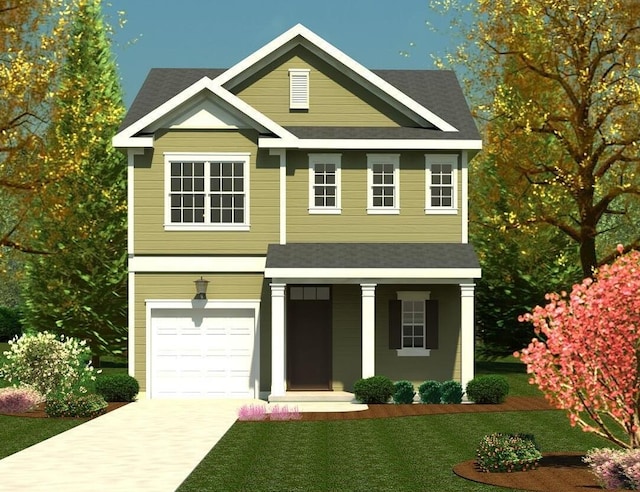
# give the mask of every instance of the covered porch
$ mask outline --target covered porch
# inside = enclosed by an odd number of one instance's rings
[[[271,378],[270,401],[349,401],[353,400],[352,385],[356,379],[384,374],[394,380],[457,379],[464,385],[474,377],[474,279],[480,278],[480,267],[472,247],[468,244],[380,243],[294,243],[283,245],[269,245],[264,277],[269,279],[271,298]]]

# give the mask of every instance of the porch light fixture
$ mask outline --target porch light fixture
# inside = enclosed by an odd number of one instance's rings
[[[194,299],[201,299],[205,300],[207,299],[206,294],[209,281],[204,279],[201,275],[200,279],[194,281],[196,289],[196,295]]]

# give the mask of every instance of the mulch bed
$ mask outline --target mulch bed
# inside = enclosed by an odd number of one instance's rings
[[[415,404],[399,405],[393,404],[369,405],[368,410],[345,412],[308,412],[302,413],[302,421],[331,420],[342,420],[399,417],[442,414],[523,411],[554,410],[542,397],[525,397],[513,396],[507,398],[505,403],[492,405],[466,404]]]
[[[44,409],[45,403],[40,404],[34,409],[28,412],[16,414],[12,414],[0,413],[0,415],[3,415],[19,417],[40,418],[48,418],[48,417]],[[108,405],[106,409],[105,413],[107,413],[128,404],[128,402],[108,402]],[[55,417],[58,418],[66,419],[70,419],[73,417]]]
[[[453,469],[455,474],[465,479],[485,484],[522,490],[541,492],[584,492],[602,490],[594,474],[590,472],[588,466],[582,462],[582,455],[575,453],[543,453],[543,457],[537,469],[528,471],[504,473],[486,473],[478,470],[474,460],[467,461],[456,465]]]

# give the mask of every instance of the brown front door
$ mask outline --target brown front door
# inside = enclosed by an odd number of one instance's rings
[[[332,314],[331,291],[330,286],[290,286],[288,291],[287,308],[287,377],[289,390],[331,390],[332,344]]]

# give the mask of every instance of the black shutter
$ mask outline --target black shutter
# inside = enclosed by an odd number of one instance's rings
[[[402,349],[402,300],[389,300],[389,349]]]
[[[438,349],[439,327],[439,318],[438,301],[434,300],[426,300],[426,343],[425,348],[430,349]]]

